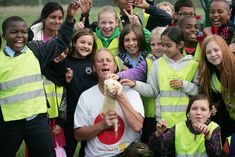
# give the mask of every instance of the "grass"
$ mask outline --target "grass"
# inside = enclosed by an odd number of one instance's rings
[[[32,23],[37,20],[40,16],[41,11],[42,7],[36,6],[14,6],[4,7],[0,6],[0,34],[2,34],[2,24],[3,20],[7,18],[8,17],[13,16],[17,16],[15,15],[22,17],[27,23],[28,27],[31,26]],[[90,21],[92,22],[97,20],[97,13],[100,8],[98,7],[93,7],[90,13]],[[77,22],[78,21],[79,21],[80,16],[81,12],[80,9],[75,18]],[[68,10],[65,8],[68,6],[63,6],[64,10]],[[2,47],[6,46],[5,45],[5,42],[3,42]]]

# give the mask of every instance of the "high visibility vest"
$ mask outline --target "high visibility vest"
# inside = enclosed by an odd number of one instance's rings
[[[189,100],[189,96],[184,93],[181,89],[177,89],[177,90],[170,87],[170,80],[177,79],[185,80],[191,82],[198,68],[198,62],[194,60],[190,60],[186,66],[178,70],[175,70],[170,67],[167,62],[162,56],[158,60],[159,71],[158,69],[160,96],[160,110],[161,118],[166,120],[167,123],[169,127],[171,127],[178,122],[187,120],[186,119],[185,113]]]
[[[12,57],[6,56],[2,50],[0,53],[0,104],[3,116],[4,121],[10,121],[23,119],[31,117],[34,115],[47,112],[47,108],[45,94],[43,87],[41,71],[39,62],[30,49],[28,49],[27,52],[20,55],[16,57]]]
[[[145,116],[148,117],[152,117],[152,118],[156,117],[156,113],[155,115],[156,110],[156,106],[155,99],[157,98],[153,97],[145,97],[143,96],[141,97],[144,105]],[[146,60],[147,68],[147,77],[148,77],[153,63],[152,56],[150,55],[148,55],[145,60]]]
[[[205,146],[205,138],[204,134],[194,135],[196,134],[191,133],[186,125],[186,122],[184,121],[175,125],[175,142],[176,156],[179,157],[207,157]],[[208,126],[210,130],[210,134],[214,133],[213,132],[219,125],[214,122],[210,122],[210,123]]]
[[[228,94],[227,97],[223,97],[223,99],[229,112],[230,118],[233,118],[231,119],[235,120],[235,98],[233,98],[231,99]],[[221,93],[222,89],[222,86],[220,82],[215,73],[213,73],[212,76],[211,83],[211,87],[213,91],[217,93]]]
[[[146,28],[148,20],[150,15],[144,12],[140,12],[138,15],[139,19],[140,19],[144,29],[145,28]]]
[[[63,87],[57,86],[52,82],[44,77],[43,80],[44,88],[46,93],[46,97],[49,104],[48,112],[49,118],[54,118],[58,117],[59,109],[59,107],[61,103],[63,92]]]
[[[123,60],[118,56],[114,56],[115,63],[118,68],[118,71],[122,71],[124,61],[123,63]]]
[[[196,50],[193,57],[194,59],[195,60],[199,62],[201,59],[201,46],[199,42],[198,41],[196,48]],[[187,54],[188,53],[184,50],[186,49],[183,49],[183,55],[186,56]]]
[[[116,56],[118,53],[118,48],[119,38],[117,38],[119,37],[115,38],[112,40],[107,48],[111,51],[114,56]],[[103,48],[104,47],[100,38],[97,38],[96,41],[98,49]]]

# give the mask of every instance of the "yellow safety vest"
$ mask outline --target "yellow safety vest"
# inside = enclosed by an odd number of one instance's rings
[[[185,113],[189,100],[189,96],[180,90],[182,89],[177,89],[177,90],[170,87],[170,80],[178,78],[182,80],[185,80],[191,82],[198,68],[198,62],[194,60],[190,60],[186,66],[178,70],[175,70],[170,67],[167,62],[162,56],[158,60],[158,64],[159,68],[158,73],[159,78],[160,98],[160,110],[162,119],[165,119],[169,127],[171,127],[178,122],[187,120],[186,119]]]
[[[229,112],[230,117],[234,120],[235,120],[235,98],[232,98],[232,100],[229,96],[225,98],[223,97],[224,102],[225,102],[227,109]],[[212,74],[211,86],[212,90],[217,93],[221,93],[222,90],[222,86],[220,82],[215,73]]]
[[[193,57],[194,59],[195,60],[199,62],[201,58],[201,47],[199,42],[198,41],[196,48],[196,50]],[[187,54],[188,53],[184,50],[186,49],[183,49],[183,55],[186,56]]]
[[[155,114],[156,108],[155,99],[157,98],[153,97],[147,97],[141,96],[144,106],[145,114],[146,117],[154,117],[152,118],[156,117]],[[146,57],[147,69],[147,76],[148,78],[153,62],[151,54],[150,54]],[[121,71],[123,66],[123,61],[119,58],[121,57],[115,56],[115,62],[119,70],[120,71]]]
[[[157,98],[153,97],[145,97],[143,96],[141,97],[144,105],[145,115],[147,117],[152,117],[152,118],[156,117],[156,104],[155,99]],[[146,57],[147,69],[147,76],[148,78],[153,62],[153,61],[151,57],[153,56],[149,55]]]
[[[175,130],[175,142],[176,156],[179,157],[207,157],[205,146],[205,139],[204,134],[194,135],[196,134],[191,133],[186,125],[186,122],[184,121],[177,124],[176,123]],[[210,134],[214,133],[213,132],[219,125],[214,122],[210,122],[210,123],[208,126],[210,130]]]
[[[118,38],[114,38],[111,42],[107,48],[111,51],[114,56],[116,56],[118,53],[118,48],[119,38],[117,37]],[[100,38],[97,37],[96,41],[98,49],[103,48],[104,47]]]
[[[3,116],[4,121],[10,121],[23,119],[31,117],[34,115],[47,112],[47,107],[46,103],[45,94],[43,87],[41,71],[39,62],[30,49],[28,49],[27,52],[20,55],[16,57],[12,57],[6,56],[2,50],[0,53],[0,104]]]
[[[118,68],[118,71],[122,71],[124,61],[123,63],[122,59],[118,56],[114,56],[115,63]]]
[[[46,97],[49,104],[48,112],[49,118],[54,118],[58,117],[59,110],[58,109],[61,103],[63,91],[63,87],[57,86],[52,82],[44,77],[43,80],[44,88],[46,93]]]
[[[143,11],[144,12],[140,12],[138,15],[138,16],[142,23],[144,29],[145,28],[146,28],[148,20],[150,15],[146,13]]]

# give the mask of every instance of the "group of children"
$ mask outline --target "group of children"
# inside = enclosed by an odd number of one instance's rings
[[[200,34],[199,25],[195,15],[195,7],[191,0],[177,0],[174,6],[167,2],[159,3],[156,7],[144,0],[113,0],[120,10],[120,16],[112,6],[105,6],[99,11],[97,23],[89,24],[89,12],[92,8],[90,0],[83,0],[78,3],[74,2],[69,5],[65,24],[63,24],[64,10],[57,2],[49,2],[43,7],[40,18],[28,30],[25,21],[19,17],[11,17],[4,20],[2,27],[3,32],[2,36],[8,45],[1,50],[0,63],[0,103],[1,107],[0,124],[0,156],[14,156],[24,139],[28,149],[28,156],[55,156],[54,148],[56,143],[64,148],[68,157],[73,157],[78,142],[74,137],[74,114],[80,95],[86,90],[98,83],[93,60],[96,51],[104,46],[114,57],[117,68],[117,74],[110,75],[111,78],[119,80],[122,84],[138,91],[141,95],[144,107],[145,116],[142,129],[141,141],[147,144],[156,156],[185,156],[189,155],[196,156],[222,156],[222,146],[225,142],[224,154],[228,156],[234,156],[235,152],[232,147],[235,143],[232,135],[235,131],[235,109],[234,105],[235,79],[232,73],[235,73],[234,59],[235,25],[229,21],[231,13],[228,3],[224,0],[212,0],[210,7],[210,17],[212,26],[203,30],[204,34]],[[78,8],[82,11],[81,21],[74,26],[73,18]],[[85,140],[81,142],[79,156],[86,156],[85,148],[87,144]],[[134,7],[145,9],[143,15],[133,14]],[[47,114],[49,118],[50,130],[47,124]],[[47,141],[47,146],[43,143]]]

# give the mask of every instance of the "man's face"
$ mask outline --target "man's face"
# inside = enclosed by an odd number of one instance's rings
[[[117,68],[116,64],[115,63],[113,55],[112,56],[111,52],[107,52],[109,51],[104,49],[100,51],[96,54],[95,58],[94,71],[97,73],[99,80],[103,80],[103,81],[108,78],[110,74],[115,73],[115,72]]]

